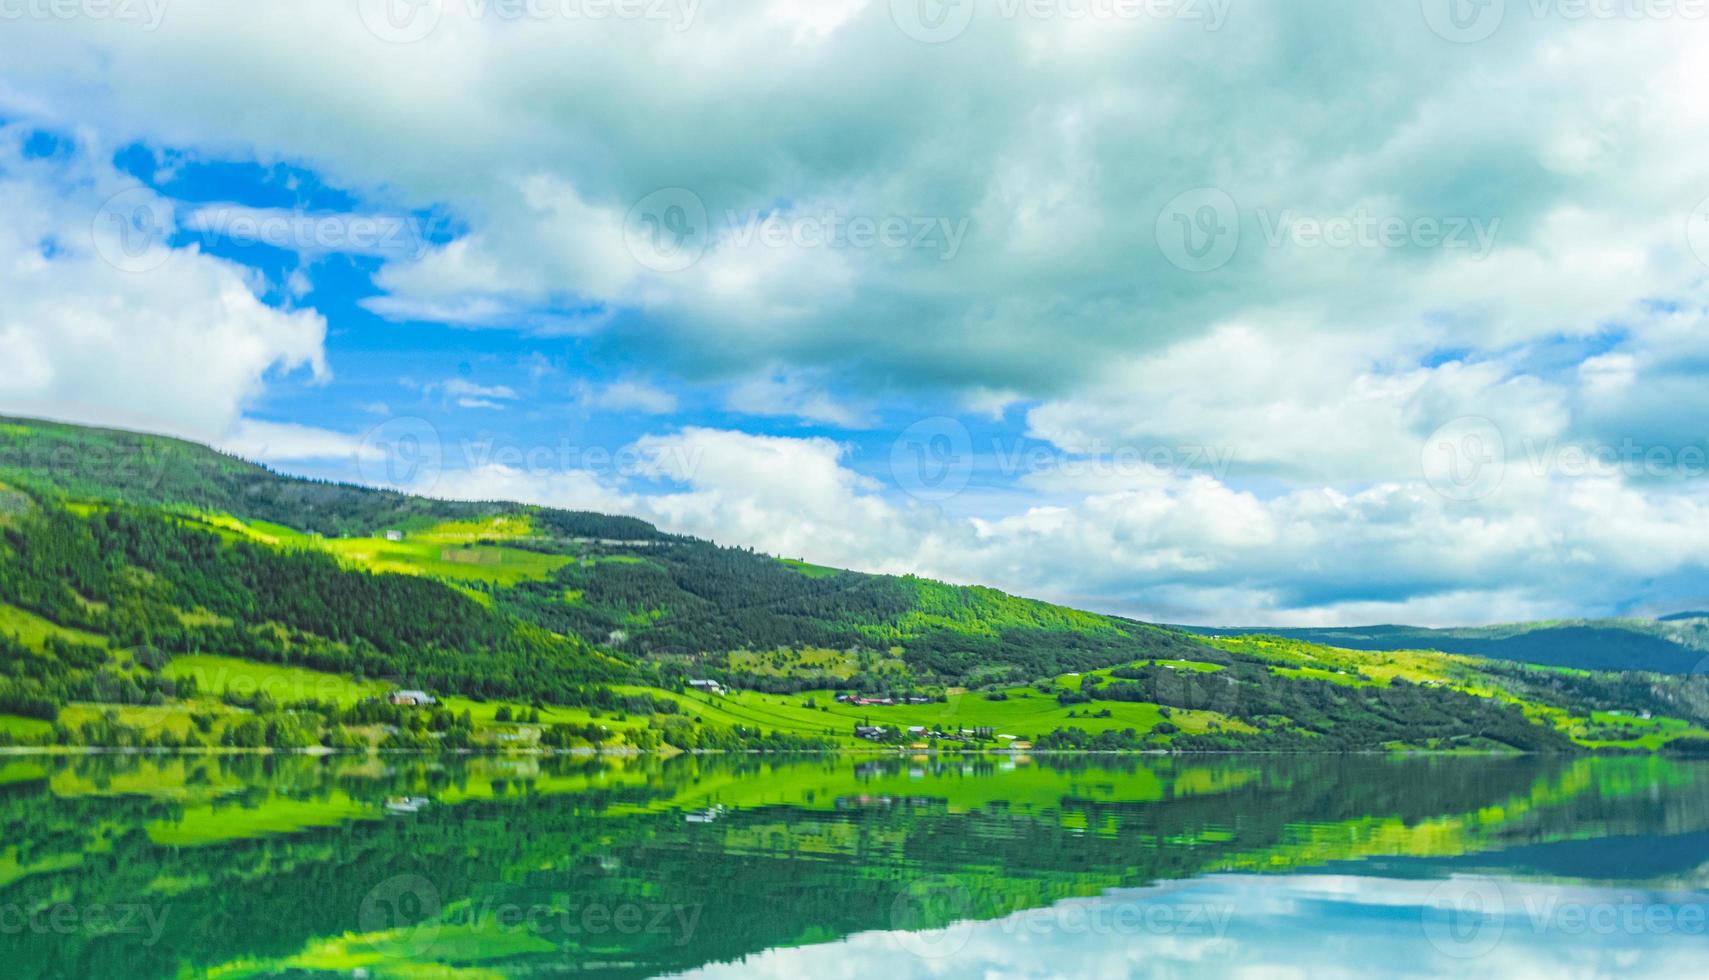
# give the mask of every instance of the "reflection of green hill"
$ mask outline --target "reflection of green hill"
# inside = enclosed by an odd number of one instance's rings
[[[1479,852],[1440,858],[1399,857],[1372,862],[1385,877],[1416,877],[1454,873],[1498,874],[1538,880],[1686,890],[1700,889],[1709,877],[1709,831],[1621,835],[1616,833],[1590,838],[1522,845],[1495,852]]]
[[[1333,859],[1399,855],[1443,859],[1530,844],[1651,833],[1709,832],[1709,767],[1654,758],[1576,759],[1231,758],[995,768],[830,759],[791,761],[701,757],[624,764],[563,760],[352,767],[334,760],[205,758],[188,765],[109,759],[60,760],[0,789],[0,813],[9,831],[0,862],[0,902],[22,906],[150,903],[164,914],[161,937],[4,934],[0,954],[24,974],[153,976],[227,965],[234,971],[368,966],[377,975],[419,959],[504,969],[599,960],[617,974],[648,974],[891,926],[898,893],[951,889],[950,911],[985,919],[1103,890],[1223,870],[1287,871]],[[680,910],[694,926],[570,936],[501,919],[503,908],[582,909],[588,906]],[[161,832],[209,811],[257,834],[279,814],[318,806],[357,811],[369,819],[308,822],[294,832],[163,845]],[[432,930],[376,934],[375,889],[401,875],[420,875],[441,905]],[[402,818],[384,816],[385,800],[413,796],[438,800]]]

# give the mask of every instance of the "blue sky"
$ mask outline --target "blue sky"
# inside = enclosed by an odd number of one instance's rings
[[[0,41],[0,411],[178,433],[306,475],[636,514],[675,530],[850,568],[921,573],[1155,619],[1232,623],[1474,622],[1699,608],[1707,596],[1709,347],[1701,331],[1709,253],[1702,18],[1671,5],[1482,5],[1471,20],[1445,18],[1447,0],[1381,6],[1337,1],[1290,13],[1221,0],[1136,5],[862,0],[663,3],[596,20],[574,0],[500,9],[450,0],[226,4],[21,6]]]

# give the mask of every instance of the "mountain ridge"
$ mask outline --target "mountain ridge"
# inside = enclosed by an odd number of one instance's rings
[[[1709,672],[1709,622],[1690,615],[1652,619],[1625,617],[1551,620],[1470,627],[1429,628],[1397,624],[1345,627],[1235,627],[1180,625],[1173,627],[1200,636],[1274,635],[1340,647],[1372,651],[1425,649],[1549,666],[1596,670],[1646,670],[1679,675]]]

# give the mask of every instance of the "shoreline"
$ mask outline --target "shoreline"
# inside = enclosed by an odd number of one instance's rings
[[[1010,758],[1061,757],[1194,757],[1266,755],[1282,757],[1377,756],[1409,756],[1499,758],[1519,757],[1638,756],[1690,758],[1658,751],[1592,748],[1571,752],[1399,749],[1366,749],[1316,752],[1269,749],[1244,749],[1185,751],[1155,749],[1133,750],[1002,750],[944,752],[939,750],[837,748],[821,750],[647,750],[625,749],[517,750],[335,749],[320,746],[300,749],[210,747],[200,748],[141,748],[98,746],[0,746],[0,757],[107,755],[146,756],[261,756],[356,757],[392,756],[490,758],[619,757],[623,758],[740,755],[785,757],[826,756],[874,757]]]

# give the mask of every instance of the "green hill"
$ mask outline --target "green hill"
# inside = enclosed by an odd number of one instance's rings
[[[928,741],[951,750],[1037,741],[1042,748],[1317,749],[1403,748],[1562,751],[1585,747],[1651,748],[1700,733],[1709,716],[1702,678],[1545,672],[1436,653],[1361,654],[1286,640],[1218,639],[964,586],[826,568],[667,533],[636,519],[496,502],[456,503],[289,477],[191,443],[156,436],[0,418],[0,741],[234,747],[563,748],[621,744],[634,748],[791,748]],[[431,691],[436,705],[391,704],[398,689]],[[728,694],[689,685],[689,679],[718,682]],[[856,725],[881,729],[856,742]]]
[[[1587,670],[1634,670],[1676,674],[1709,672],[1709,615],[1689,613],[1655,619],[1621,619],[1548,621],[1476,627],[1440,629],[1392,625],[1340,628],[1278,628],[1178,627],[1198,635],[1280,635],[1315,643],[1364,650],[1433,649],[1452,653]]]

